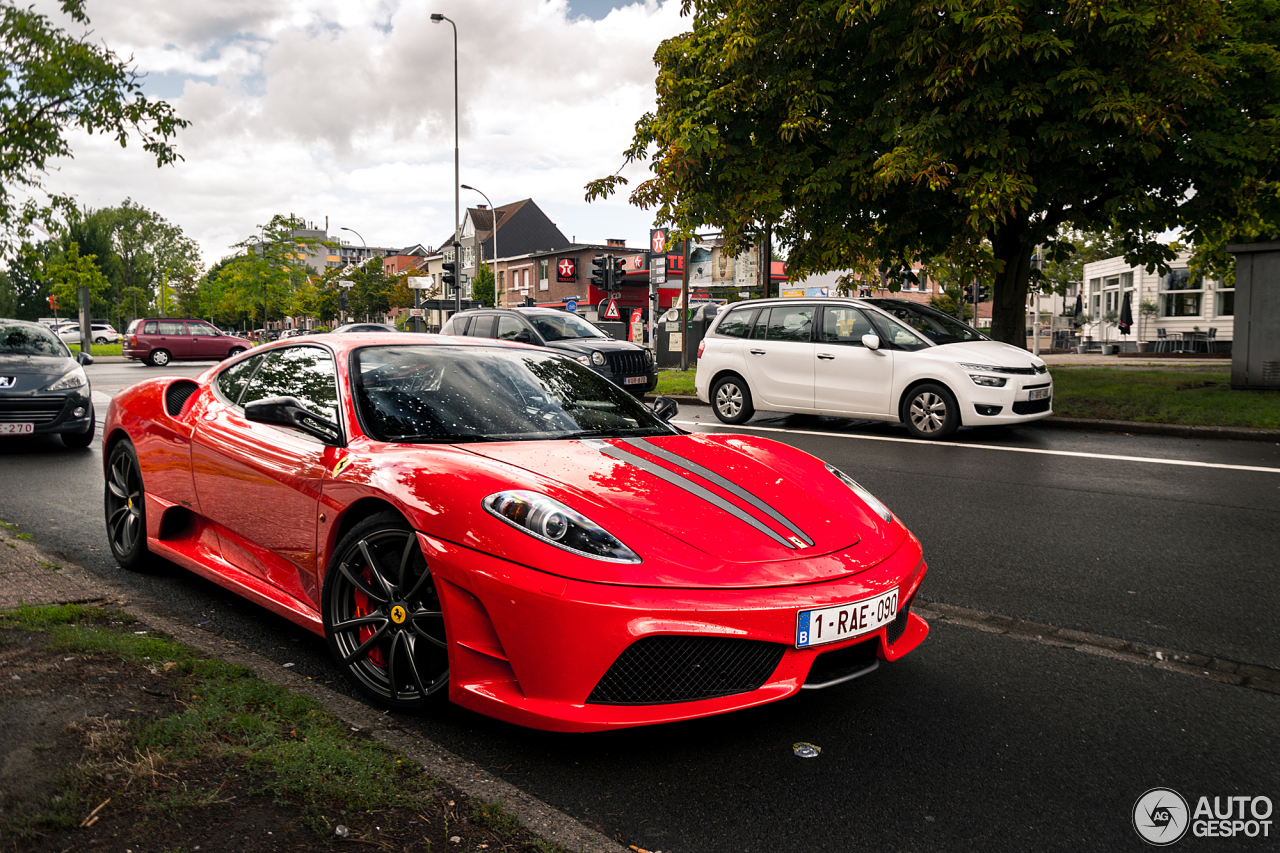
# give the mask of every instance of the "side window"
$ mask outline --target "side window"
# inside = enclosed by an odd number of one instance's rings
[[[158,323],[155,321],[149,321],[144,324],[143,331],[144,334],[158,334]]]
[[[848,307],[824,307],[821,342],[863,347],[861,337],[866,334],[874,334],[875,330],[865,316],[858,310]]]
[[[514,340],[517,334],[522,331],[527,331],[525,326],[520,320],[513,316],[507,315],[501,315],[498,319],[495,337],[504,340]]]
[[[238,404],[240,396],[249,380],[262,362],[263,357],[259,356],[234,364],[220,373],[216,381],[217,390],[224,400],[234,405]]]
[[[814,306],[774,306],[768,310],[767,316],[763,312],[755,327],[752,337],[780,341],[805,342],[811,341],[812,323],[815,311]]]
[[[185,335],[185,325],[180,322],[162,321],[157,324],[158,328],[158,334],[174,336],[175,335]],[[148,331],[152,324],[148,322]]]
[[[240,402],[242,406],[255,400],[280,396],[294,396],[314,415],[333,421],[338,421],[335,369],[332,358],[328,351],[312,346],[298,346],[280,350],[264,355],[262,364],[244,392]]]
[[[758,309],[738,309],[730,312],[717,326],[716,333],[725,336],[739,338],[746,338],[750,334]]]
[[[188,326],[189,333],[193,335],[208,336],[213,336],[217,334],[215,329],[210,325],[202,323],[190,323]]]
[[[450,330],[449,334],[460,336],[468,334],[468,328],[472,322],[472,318],[465,316],[454,316],[449,320]]]
[[[468,335],[477,337],[490,338],[495,337],[494,332],[495,320],[497,319],[492,315],[484,315],[476,317],[472,320]]]
[[[910,351],[915,351],[928,348],[929,344],[922,339],[913,331],[895,320],[879,315],[873,315],[873,323],[879,336],[884,344],[892,348]]]

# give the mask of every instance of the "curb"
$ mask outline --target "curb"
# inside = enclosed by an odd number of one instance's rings
[[[428,772],[473,798],[499,802],[533,834],[577,853],[629,853],[624,846],[469,761],[402,727],[393,715],[325,688],[322,684],[295,673],[233,641],[213,635],[160,613],[158,603],[132,597],[131,591],[95,571],[53,555],[32,542],[4,535],[6,547],[0,555],[0,577],[5,578],[4,594],[0,596],[0,609],[10,609],[21,604],[96,603],[118,607],[144,624],[202,652],[250,668],[263,681],[312,698],[349,725],[380,740],[420,764]]]
[[[1280,430],[1256,428],[1166,424],[1078,418],[1053,416],[1021,425],[1025,428],[1058,429],[1083,431],[1088,430],[1104,432],[1173,437],[1224,440],[1280,442]],[[708,406],[695,396],[681,395],[661,395],[678,402]]]

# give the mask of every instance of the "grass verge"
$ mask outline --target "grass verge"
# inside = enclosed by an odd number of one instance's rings
[[[148,849],[181,850],[210,849],[210,838],[237,839],[235,849],[326,850],[362,842],[394,850],[478,850],[549,851],[561,849],[531,835],[501,804],[469,800],[396,751],[348,726],[309,697],[260,681],[249,668],[202,656],[190,648],[146,629],[126,614],[86,605],[57,605],[0,611],[0,648],[27,667],[0,698],[5,713],[28,712],[43,694],[72,694],[92,708],[66,726],[79,760],[64,761],[50,743],[31,743],[29,752],[64,767],[53,795],[21,809],[3,809],[8,822],[0,833],[31,851],[128,847],[136,841]],[[22,694],[23,680],[39,687]]]
[[[1163,370],[1121,370],[1109,368],[1053,369],[1055,416],[1169,424],[1280,429],[1280,393],[1230,390],[1230,372],[1194,372]],[[694,371],[668,371],[659,372],[655,395],[694,395]]]

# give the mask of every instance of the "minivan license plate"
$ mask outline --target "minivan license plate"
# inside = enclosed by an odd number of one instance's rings
[[[1039,389],[1033,389],[1029,391],[1029,401],[1048,399],[1051,393],[1051,388],[1041,388]]]
[[[797,616],[796,648],[805,648],[845,640],[875,631],[897,618],[899,590],[895,588],[877,596],[849,603],[818,609],[798,611]]]

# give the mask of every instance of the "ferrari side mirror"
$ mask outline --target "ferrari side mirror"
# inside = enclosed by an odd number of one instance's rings
[[[244,408],[246,420],[255,422],[298,429],[331,446],[343,446],[343,442],[339,425],[315,415],[305,408],[296,397],[287,396],[260,399],[247,403]]]

